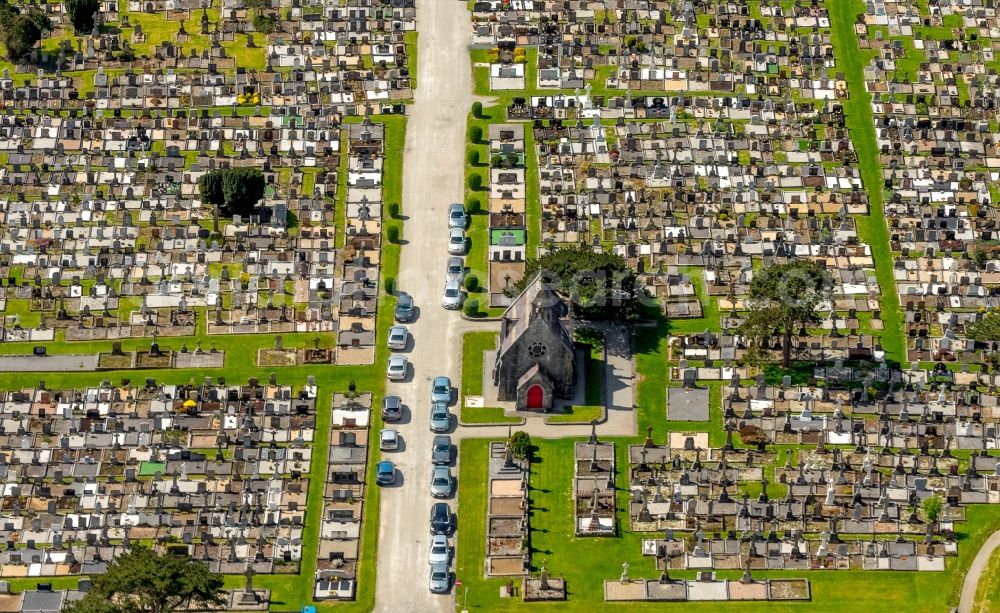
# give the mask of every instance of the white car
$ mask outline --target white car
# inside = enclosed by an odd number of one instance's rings
[[[429,564],[440,563],[449,564],[451,556],[451,548],[449,544],[447,535],[442,534],[432,536],[429,552]]]
[[[408,338],[408,331],[406,327],[398,325],[392,327],[389,329],[387,345],[390,350],[405,350]]]
[[[400,440],[398,432],[394,429],[387,429],[389,428],[380,430],[380,449],[384,451],[394,451],[399,449]]]
[[[394,381],[406,379],[408,367],[408,359],[404,356],[398,355],[394,355],[389,358],[387,369],[387,378]]]
[[[457,309],[461,307],[462,303],[462,292],[458,280],[452,280],[447,282],[442,297],[442,306],[447,309]]]
[[[466,241],[464,229],[460,228],[450,228],[449,233],[448,244],[447,249],[449,254],[454,255],[462,255],[465,253],[466,245]]]

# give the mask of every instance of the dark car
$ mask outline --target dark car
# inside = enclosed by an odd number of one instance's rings
[[[447,465],[451,463],[452,455],[452,442],[449,435],[438,435],[434,437],[432,447],[432,465]]]
[[[396,321],[402,323],[406,323],[412,321],[414,317],[414,305],[412,297],[405,293],[398,296],[394,314]]]
[[[401,420],[402,414],[402,404],[400,396],[389,396],[383,397],[382,406],[382,419],[388,422]]]
[[[394,483],[396,477],[394,464],[390,461],[380,461],[376,467],[376,482],[380,485],[390,485]]]
[[[444,502],[439,502],[432,506],[430,522],[431,526],[431,534],[435,535],[442,534],[447,535],[451,533],[452,529],[452,516],[450,508],[448,504]]]

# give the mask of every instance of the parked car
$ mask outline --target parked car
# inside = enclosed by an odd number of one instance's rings
[[[430,430],[437,433],[446,432],[450,429],[450,420],[451,416],[446,404],[442,403],[432,403],[430,419]]]
[[[432,445],[432,465],[450,465],[452,458],[452,443],[449,435],[438,435],[434,437]]]
[[[380,485],[389,485],[395,482],[395,467],[392,461],[385,460],[378,463],[376,467],[376,482]]]
[[[396,381],[405,379],[407,375],[408,365],[408,361],[406,357],[401,355],[394,355],[389,358],[387,369],[387,377],[391,380]]]
[[[387,345],[390,350],[405,350],[408,339],[408,331],[405,326],[397,325],[398,326],[393,326],[389,329]]]
[[[385,396],[382,401],[382,408],[381,412],[383,421],[391,422],[400,420],[402,416],[402,404],[400,396],[389,395],[391,396]]]
[[[430,488],[432,496],[436,498],[446,498],[451,496],[454,483],[450,470],[447,466],[433,466],[431,484]]]
[[[465,273],[465,266],[464,261],[461,257],[453,256],[448,259],[446,270],[446,281],[457,281],[460,285],[464,279]]]
[[[451,580],[448,565],[443,563],[435,563],[430,565],[429,589],[431,592],[440,594],[447,593],[450,589]]]
[[[462,304],[462,290],[458,281],[447,281],[442,296],[442,306],[446,309],[453,310],[461,308]]]
[[[387,428],[380,431],[380,449],[384,451],[394,451],[399,449],[400,441],[399,433],[394,429]]]
[[[402,293],[398,295],[394,315],[397,322],[406,323],[412,321],[415,315],[413,299],[408,294]]]
[[[461,203],[454,203],[449,206],[448,217],[449,228],[460,228],[464,229],[467,225],[468,219],[465,208]]]
[[[448,405],[451,401],[452,388],[450,378],[446,376],[438,376],[433,379],[432,386],[432,402],[442,402]]]
[[[464,229],[460,228],[451,228],[449,231],[448,246],[447,244],[448,253],[452,255],[464,255],[466,247],[466,242]]]
[[[432,507],[430,521],[430,529],[432,535],[447,535],[451,533],[452,529],[452,517],[450,508],[447,502],[437,502]]]
[[[442,563],[447,565],[450,561],[451,553],[451,548],[449,544],[447,535],[433,535],[431,541],[429,552],[429,564]]]

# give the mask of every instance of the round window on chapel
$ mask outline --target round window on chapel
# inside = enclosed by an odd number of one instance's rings
[[[546,352],[546,346],[541,343],[534,343],[530,345],[528,350],[530,355],[537,358],[543,356]]]

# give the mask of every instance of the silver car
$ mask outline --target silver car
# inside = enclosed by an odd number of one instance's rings
[[[407,375],[408,365],[408,361],[406,357],[401,355],[394,355],[389,358],[387,369],[387,376],[389,380],[397,381],[405,379]]]
[[[429,590],[434,593],[442,594],[448,592],[450,588],[450,575],[448,565],[444,563],[435,563],[430,565]]]
[[[467,224],[468,220],[465,208],[461,203],[454,203],[449,206],[448,216],[449,228],[465,228]]]
[[[444,308],[452,310],[461,308],[462,302],[462,291],[458,281],[447,281],[442,297],[442,305]]]
[[[432,535],[429,553],[429,564],[443,563],[447,565],[450,561],[451,553],[451,548],[449,544],[447,535]]]
[[[464,280],[465,270],[464,260],[460,257],[455,256],[448,259],[446,271],[446,281],[456,281],[460,283]]]
[[[405,350],[408,338],[408,331],[406,327],[398,325],[392,327],[389,329],[387,345],[390,350]]]
[[[451,426],[450,422],[451,416],[446,403],[436,402],[431,405],[430,424],[430,428],[432,432],[439,433],[447,432]]]
[[[464,229],[460,228],[450,228],[449,233],[448,244],[447,249],[449,254],[454,255],[464,255],[466,247],[466,242]]]
[[[398,432],[394,429],[382,429],[380,432],[380,449],[383,451],[394,451],[399,449],[400,441]]]
[[[446,466],[434,466],[432,470],[431,489],[432,496],[436,498],[446,498],[451,496],[453,489],[454,481],[449,468]]]

